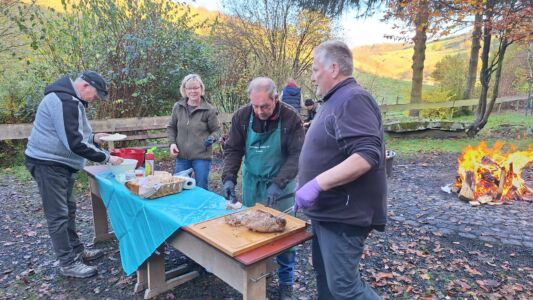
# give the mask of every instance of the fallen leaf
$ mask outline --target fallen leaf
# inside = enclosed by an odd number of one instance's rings
[[[481,273],[475,269],[470,267],[467,263],[466,265],[465,263],[464,268],[471,276],[479,275],[480,276],[483,274]]]
[[[394,275],[391,273],[380,272],[373,276],[376,282],[383,280],[381,279],[390,279],[394,278]]]

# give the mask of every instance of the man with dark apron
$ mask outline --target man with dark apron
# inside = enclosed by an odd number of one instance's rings
[[[294,197],[283,197],[294,192],[299,154],[302,146],[304,133],[300,117],[290,108],[279,101],[274,82],[270,78],[260,77],[253,80],[248,87],[248,93],[251,103],[241,108],[233,115],[231,128],[224,149],[224,166],[222,176],[226,196],[230,198],[235,196],[235,187],[240,167],[244,156],[244,164],[242,176],[242,201],[245,206],[253,206],[258,202],[274,208],[281,211],[285,211],[294,205]],[[277,261],[279,265],[278,274],[280,285],[280,299],[292,299],[292,286],[294,282],[295,249],[291,249],[277,256]]]

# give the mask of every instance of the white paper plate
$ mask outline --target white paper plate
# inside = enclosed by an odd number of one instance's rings
[[[120,141],[125,139],[128,137],[125,135],[116,133],[114,134],[113,134],[106,136],[100,138],[101,140],[109,142],[114,141]]]

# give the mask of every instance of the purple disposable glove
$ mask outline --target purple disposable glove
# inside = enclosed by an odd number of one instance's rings
[[[296,211],[301,208],[306,209],[314,205],[315,202],[319,195],[322,190],[315,178],[304,185],[299,189],[295,192],[295,203],[294,210]]]

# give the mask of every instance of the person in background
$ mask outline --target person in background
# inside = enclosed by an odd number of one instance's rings
[[[193,168],[197,186],[208,190],[208,179],[211,166],[212,154],[212,145],[219,137],[220,128],[218,118],[218,112],[212,105],[208,103],[204,97],[205,93],[205,87],[200,76],[196,74],[190,74],[185,76],[181,83],[180,90],[183,99],[176,102],[172,110],[171,118],[167,126],[167,133],[171,155],[176,158],[176,162],[175,173],[181,172]]]
[[[75,223],[76,211],[76,201],[73,194],[73,188],[78,171],[84,167],[86,160],[101,163],[110,163],[114,165],[122,163],[122,159],[111,155],[98,147],[104,142],[100,139],[107,133],[98,133],[94,134],[87,118],[85,108],[91,103],[99,99],[104,101],[107,97],[107,85],[101,75],[93,71],[85,71],[74,82],[67,76],[61,78],[45,88],[45,96],[39,104],[25,153],[25,164],[37,184],[42,199],[43,209],[55,254],[59,262],[60,274],[68,277],[85,278],[97,274],[97,267],[86,265],[84,261],[94,260],[102,256],[104,251],[85,249],[78,236]]]
[[[317,103],[311,99],[306,99],[304,103],[307,111],[307,115],[305,120],[303,124],[304,128],[308,129],[311,123],[317,112],[318,107],[318,103]]]
[[[277,201],[280,196],[284,196],[294,192],[295,180],[298,170],[297,166],[304,135],[301,119],[295,111],[279,101],[275,84],[270,78],[258,77],[251,81],[248,88],[250,103],[233,114],[228,140],[225,142],[222,180],[226,197],[230,199],[235,196],[235,187],[239,170],[244,156],[242,183],[242,194],[243,204],[249,207],[254,205],[258,202],[282,211],[290,209],[294,202],[294,198],[290,197]],[[295,257],[296,253],[295,249],[291,249],[277,256],[280,298],[284,300],[291,299],[294,280]]]
[[[301,108],[301,103],[302,99],[301,88],[297,86],[296,82],[293,78],[289,78],[287,82],[288,82],[286,87],[282,90],[281,97],[281,101],[289,105],[295,109],[298,114],[300,114]]]
[[[312,242],[312,260],[316,275],[318,299],[381,299],[374,290],[362,280],[359,269],[360,260],[363,252],[365,240],[373,229],[383,231],[386,223],[387,189],[385,170],[385,151],[383,127],[379,108],[373,97],[357,83],[353,76],[353,54],[346,44],[340,41],[326,41],[313,50],[312,81],[317,88],[317,95],[323,97],[323,102],[307,133],[299,160],[298,189],[295,196],[295,210],[302,208],[311,221],[314,235]]]

